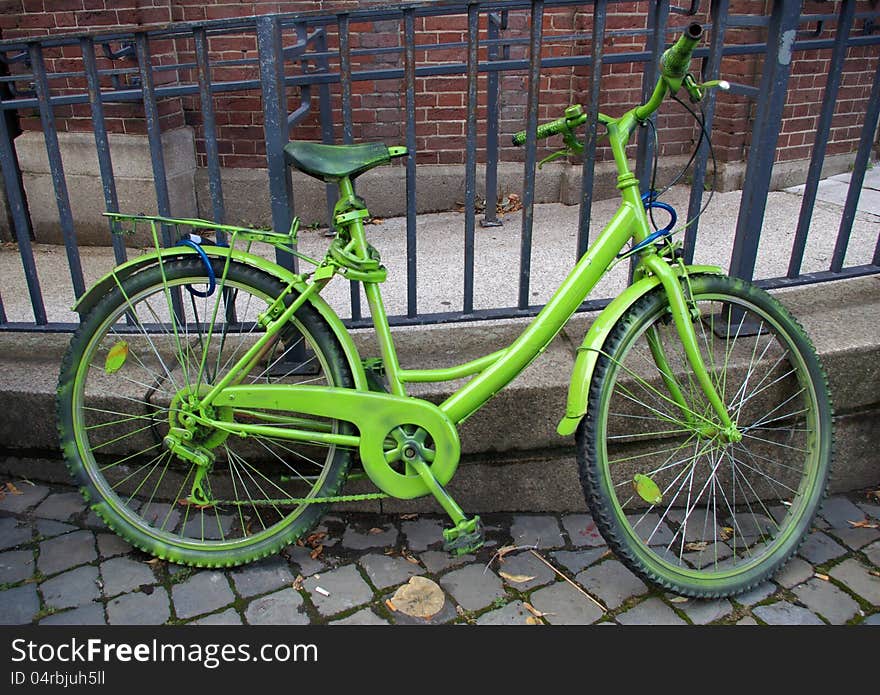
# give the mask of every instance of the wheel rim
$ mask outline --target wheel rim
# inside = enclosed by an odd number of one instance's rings
[[[181,425],[181,404],[188,394],[204,394],[206,384],[216,383],[262,331],[256,319],[273,301],[273,296],[230,276],[223,290],[202,298],[185,289],[206,290],[208,280],[197,272],[166,280],[167,289],[154,285],[134,293],[100,325],[85,348],[75,376],[72,398],[75,440],[80,460],[103,501],[126,523],[151,540],[167,546],[219,553],[257,544],[284,532],[308,511],[310,503],[281,505],[277,500],[315,498],[324,485],[337,452],[335,446],[305,445],[274,437],[250,436],[245,440],[213,430],[202,433],[199,442],[216,455],[202,486],[213,497],[213,505],[201,508],[180,502],[189,494],[199,467],[176,457],[161,444],[171,425]],[[243,383],[271,382],[334,385],[334,378],[329,363],[306,327],[294,319],[293,325],[249,373]],[[282,426],[289,424],[289,414],[226,410],[216,418],[225,421],[237,420]],[[128,345],[122,366],[110,374],[109,352],[123,341]],[[339,421],[309,417],[310,423],[325,431],[338,432]],[[293,375],[289,357],[303,346],[308,351]],[[170,297],[180,296],[178,313],[184,319],[173,325]],[[216,319],[212,331],[205,325],[212,315]]]
[[[715,415],[690,373],[670,316],[658,308],[644,316],[609,367],[599,425],[599,444],[607,490],[617,522],[627,539],[627,547],[655,572],[697,585],[729,582],[782,561],[793,549],[816,504],[822,447],[819,430],[818,396],[806,362],[777,317],[747,299],[707,291],[698,297],[703,319],[695,324],[698,341],[713,382],[742,434],[742,441],[732,441],[711,424]],[[651,354],[650,340],[660,343],[689,409],[679,409]],[[661,501],[650,498],[655,489],[660,492]]]

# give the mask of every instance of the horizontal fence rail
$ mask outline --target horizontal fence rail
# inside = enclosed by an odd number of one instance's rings
[[[149,29],[0,41],[0,160],[13,239],[17,244],[34,321],[8,320],[3,298],[7,288],[0,282],[0,330],[72,331],[73,322],[49,320],[35,252],[30,207],[50,202],[28,200],[16,147],[20,116],[38,114],[72,289],[70,304],[86,290],[71,194],[59,144],[58,110],[77,105],[88,105],[104,205],[108,213],[121,211],[106,111],[120,104],[140,104],[149,150],[157,213],[174,217],[173,188],[163,143],[165,107],[169,100],[189,97],[198,106],[209,203],[199,209],[201,216],[224,224],[231,213],[224,193],[216,97],[259,91],[268,196],[266,203],[274,229],[287,230],[298,208],[282,149],[301,124],[317,115],[321,141],[353,143],[352,101],[360,82],[399,80],[403,105],[402,138],[388,144],[405,144],[410,151],[403,165],[405,211],[405,310],[389,318],[396,325],[527,316],[541,308],[532,302],[532,260],[539,144],[533,132],[541,119],[542,79],[562,67],[591,79],[582,99],[590,116],[585,131],[585,154],[580,178],[579,219],[566,263],[583,254],[590,240],[595,175],[593,169],[602,141],[596,124],[608,66],[641,65],[641,92],[649,95],[656,80],[660,55],[697,12],[710,40],[696,50],[694,68],[703,80],[718,79],[724,58],[759,55],[764,61],[757,86],[733,81],[732,93],[751,101],[754,108],[741,201],[729,271],[771,289],[880,272],[880,233],[872,259],[856,266],[845,263],[858,200],[875,142],[880,108],[880,51],[874,53],[874,75],[833,253],[826,270],[801,272],[846,59],[851,48],[880,47],[880,12],[866,3],[843,0],[835,13],[803,14],[800,1],[777,0],[767,16],[731,14],[729,0],[675,7],[665,0],[648,3],[647,26],[622,29],[607,23],[616,1],[575,2],[564,0],[403,3],[336,13],[312,12],[178,23]],[[419,252],[417,214],[417,111],[419,79],[446,76],[460,77],[464,84],[463,284],[460,305],[446,311],[420,312]],[[800,211],[794,231],[787,273],[779,277],[754,277],[762,228],[794,59],[815,51],[830,51],[830,69],[824,83]],[[505,233],[520,254],[514,306],[474,306],[477,229],[498,227],[499,167],[503,153],[501,81],[510,74],[524,75],[526,96],[520,127],[529,130],[522,157],[521,224],[518,240],[507,216]],[[426,18],[463,17],[466,40],[424,43],[417,28]],[[545,20],[553,10],[574,6],[592,14],[589,30],[547,35]],[[688,262],[694,257],[705,194],[703,185],[691,186],[683,251]],[[396,45],[353,46],[353,26],[389,22],[401,36]],[[645,127],[634,153],[643,191],[649,186],[655,143]],[[226,36],[253,42],[254,57],[216,58],[210,45]],[[693,159],[692,181],[707,181],[713,152],[702,138]],[[358,288],[352,283],[347,321],[352,327],[366,324]],[[166,59],[168,42],[185,43],[193,60]],[[710,94],[704,105],[705,127],[710,133],[717,114],[716,97]],[[126,260],[128,249],[107,223],[116,263]],[[644,48],[608,49],[613,40],[643,36]],[[478,159],[482,161],[485,213],[477,220]],[[517,12],[528,13],[527,31],[511,32],[508,21]],[[729,43],[728,33],[750,29],[763,39]],[[296,258],[278,250],[277,262],[295,270]],[[228,79],[225,69],[251,69],[253,76]],[[599,296],[584,303],[584,311],[604,306],[610,300]],[[578,49],[561,53],[547,48],[563,42]],[[46,54],[68,57],[47,69]],[[331,214],[335,189],[327,186],[327,214]],[[175,244],[171,228],[163,230],[165,244]],[[418,61],[434,53],[445,58]]]

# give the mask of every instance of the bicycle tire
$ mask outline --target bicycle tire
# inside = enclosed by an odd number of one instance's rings
[[[613,327],[599,356],[590,389],[588,412],[576,432],[580,478],[586,500],[598,528],[619,559],[640,578],[663,588],[690,597],[724,597],[742,593],[768,579],[792,556],[804,538],[824,496],[831,465],[833,446],[832,408],[825,372],[808,337],[790,313],[769,294],[742,280],[716,275],[695,275],[686,288],[702,311],[695,324],[702,353],[714,383],[742,433],[740,441],[730,440],[707,424],[715,415],[692,377],[672,321],[665,292],[659,287],[638,300]],[[652,354],[649,339],[658,341],[690,410],[678,408]]]
[[[68,468],[90,506],[115,532],[143,551],[173,562],[202,567],[226,567],[250,562],[274,553],[303,536],[319,521],[329,504],[300,502],[289,510],[277,500],[334,496],[341,490],[352,461],[352,452],[342,447],[302,444],[270,436],[241,438],[199,425],[194,438],[217,456],[201,487],[212,497],[211,506],[201,507],[185,497],[198,471],[195,465],[174,456],[162,443],[170,428],[181,424],[188,397],[200,393],[220,379],[262,329],[257,318],[288,287],[259,269],[232,261],[223,286],[225,260],[213,260],[217,291],[209,294],[210,278],[200,258],[168,261],[135,274],[102,298],[84,319],[72,339],[60,369],[57,403],[58,429]],[[316,310],[305,302],[247,377],[250,382],[294,383],[324,381],[328,386],[353,387],[352,373],[336,336]],[[322,420],[321,429],[350,435],[352,426],[342,420]],[[221,417],[271,422],[265,413],[239,413],[228,408]],[[299,344],[306,346],[312,356],[288,365]],[[297,295],[293,290],[285,299],[288,306]],[[178,310],[178,322],[170,318]]]

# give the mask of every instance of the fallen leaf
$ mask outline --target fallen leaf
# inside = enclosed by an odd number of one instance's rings
[[[532,576],[522,575],[516,575],[507,573],[503,571],[499,571],[499,575],[504,578],[511,582],[516,583],[524,583],[532,580],[536,577]]]
[[[873,576],[875,576],[880,577],[880,571],[870,570],[869,573],[870,574]]]
[[[105,373],[112,374],[119,370],[124,364],[127,358],[129,351],[128,343],[124,340],[120,340],[109,350],[105,360]]]
[[[10,494],[17,495],[22,495],[23,493],[11,482],[6,482],[6,488]]]
[[[412,520],[417,519],[419,515],[416,513],[412,513],[408,514],[404,514],[399,517],[403,520]]]
[[[375,527],[370,529],[368,533],[372,535],[375,535],[383,533],[385,531],[381,528]]]
[[[315,560],[320,556],[323,551],[324,547],[323,545],[319,545],[313,549],[309,554],[311,559]]]
[[[404,559],[412,564],[419,565],[419,560],[413,555],[405,549],[401,551],[401,555]]]
[[[531,625],[540,625],[544,624],[540,621],[540,619],[534,616],[528,616],[526,619],[526,624]]]
[[[397,612],[398,610],[394,603],[393,603],[391,599],[386,599],[385,603],[388,608],[393,612]]]
[[[302,574],[298,574],[292,584],[293,589],[298,591],[302,590],[304,578]]]
[[[396,611],[415,617],[429,619],[440,611],[445,603],[445,597],[440,587],[433,581],[427,578],[419,576],[414,576],[405,584],[398,588],[391,598]]]
[[[542,617],[546,614],[540,611],[535,608],[528,602],[523,602],[523,606],[534,616],[540,618],[538,617]]]
[[[692,542],[685,544],[685,549],[691,551],[697,551],[697,552],[705,550],[708,546],[708,542],[699,541],[701,542]]]
[[[154,558],[145,562],[148,564],[154,567],[162,566],[161,565],[165,562],[160,558]]]
[[[817,572],[814,575],[814,576],[824,581],[830,581],[830,577],[828,575]]]
[[[650,477],[642,474],[636,474],[633,478],[633,487],[637,494],[645,501],[652,505],[656,505],[662,503],[662,495],[658,486]]]
[[[689,601],[690,600],[686,597],[682,596],[676,596],[669,599],[671,603],[685,603]]]
[[[316,532],[311,534],[306,538],[305,543],[313,548],[320,544],[320,541],[329,535],[325,532]]]
[[[720,530],[720,536],[722,540],[729,540],[734,534],[734,529],[731,527],[722,527]]]
[[[374,225],[381,225],[384,223],[384,219],[380,218],[371,218],[370,223]]]
[[[871,522],[867,517],[859,521],[852,521],[848,520],[848,523],[854,528],[860,528],[877,529],[879,524]]]
[[[496,557],[500,560],[498,561],[503,561],[504,557],[509,553],[517,550],[517,546],[509,545],[501,547],[496,553]]]

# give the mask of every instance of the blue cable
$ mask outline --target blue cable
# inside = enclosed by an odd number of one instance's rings
[[[175,245],[182,246],[187,246],[193,249],[197,252],[205,266],[207,271],[209,282],[208,289],[204,292],[194,289],[190,284],[185,287],[192,295],[200,297],[209,297],[214,293],[216,286],[216,277],[210,259],[202,247],[197,243],[190,239],[182,239]]]
[[[628,250],[621,252],[618,256],[628,255],[641,250],[671,232],[677,221],[677,214],[674,208],[667,203],[658,201],[654,199],[655,191],[649,190],[641,196],[646,210],[653,208],[664,210],[670,215],[670,220],[667,226],[657,230],[651,234],[646,238]]]

